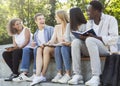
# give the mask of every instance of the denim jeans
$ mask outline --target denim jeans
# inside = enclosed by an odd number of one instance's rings
[[[71,54],[71,48],[66,46],[58,46],[56,47],[55,48],[55,60],[57,68],[57,70],[63,70],[63,63],[65,67],[65,70],[70,70],[71,68],[71,60],[70,62]]]
[[[36,70],[36,54],[37,48],[33,49],[29,48],[23,48],[23,52],[21,66],[20,71],[24,72],[28,72],[29,71],[30,61],[33,57],[34,60],[33,67],[33,72],[37,71]]]

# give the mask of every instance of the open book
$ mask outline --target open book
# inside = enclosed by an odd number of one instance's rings
[[[54,47],[58,46],[62,46],[62,43],[58,43],[56,44],[44,44],[44,46]]]
[[[11,47],[7,47],[5,48],[6,50],[10,48],[14,48],[12,45]]]
[[[76,31],[72,31],[72,33],[76,38],[80,38],[80,35],[87,36],[88,36],[88,33],[91,33],[96,36],[96,34],[94,30],[93,29],[89,29],[91,30],[88,30],[84,32],[80,33],[82,32]]]

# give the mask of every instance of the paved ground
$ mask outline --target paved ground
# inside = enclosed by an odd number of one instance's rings
[[[30,82],[18,82],[20,83],[16,82],[5,82],[4,80],[0,80],[0,86],[30,86]],[[64,84],[60,84],[48,82],[43,82],[45,83],[41,83],[34,86],[86,86],[82,84],[76,85],[72,85]]]
[[[12,46],[12,44],[9,44],[5,45],[0,45],[0,58],[3,56],[1,56],[3,51],[4,51],[6,47]]]

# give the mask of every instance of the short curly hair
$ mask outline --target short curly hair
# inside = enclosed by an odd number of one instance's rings
[[[22,24],[22,20],[19,18],[14,18],[10,20],[7,25],[7,30],[9,35],[11,36],[17,33],[18,31],[14,28],[12,27],[14,26],[16,21],[20,21]],[[23,23],[22,26],[24,27]]]
[[[94,9],[100,11],[98,12],[102,12],[103,8],[103,6],[101,2],[94,0],[90,2],[90,4]]]

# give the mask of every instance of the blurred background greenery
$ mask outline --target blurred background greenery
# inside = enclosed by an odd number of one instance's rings
[[[55,11],[59,9],[63,9],[67,11],[68,12],[71,7],[73,7],[77,6],[81,8],[84,13],[87,19],[86,8],[87,4],[92,0],[0,0],[0,45],[3,44],[13,43],[12,42],[12,38],[8,36],[6,29],[7,22],[12,18],[18,17],[22,19],[25,26],[29,27],[31,30],[33,34],[37,28],[33,18],[35,14],[39,12],[44,14],[46,18],[46,24],[54,26],[56,23],[54,18],[55,12]],[[120,30],[120,1],[118,0],[98,0],[103,3],[104,7],[104,13],[106,13],[115,16],[118,21],[119,27]]]

